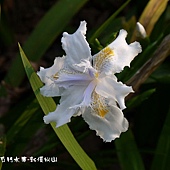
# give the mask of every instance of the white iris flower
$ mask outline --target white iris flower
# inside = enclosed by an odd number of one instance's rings
[[[50,113],[44,117],[44,123],[56,122],[56,127],[58,127],[69,122],[71,117],[81,115],[89,125],[91,129],[96,130],[97,135],[101,137],[104,141],[109,142],[120,136],[121,132],[125,132],[128,128],[128,122],[121,111],[126,108],[124,98],[131,92],[133,92],[132,87],[127,86],[121,82],[118,82],[116,77],[114,74],[122,71],[125,66],[130,66],[130,63],[137,54],[141,52],[141,47],[139,43],[135,42],[128,45],[125,39],[128,33],[124,30],[120,30],[118,37],[113,42],[98,53],[93,56],[92,57],[90,48],[85,36],[86,32],[86,23],[84,20],[74,34],[63,33],[62,46],[66,53],[66,56],[55,58],[54,64],[52,67],[45,69],[41,67],[39,72],[37,73],[42,81],[46,84],[40,90],[41,94],[48,97],[61,96],[60,102],[55,111]]]

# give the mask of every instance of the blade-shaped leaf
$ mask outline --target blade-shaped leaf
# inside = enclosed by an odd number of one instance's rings
[[[165,170],[170,169],[170,160],[169,162],[170,158],[170,108],[166,118],[161,134],[159,139],[155,153],[155,154],[152,165],[151,170],[159,169],[160,170]]]
[[[90,43],[94,43],[95,39],[99,37],[100,35],[109,25],[115,18],[128,4],[131,0],[127,0],[117,11],[112,14],[113,15],[109,17],[96,31],[91,37],[89,41]]]
[[[39,60],[49,47],[54,41],[58,35],[62,32],[64,27],[69,23],[71,19],[80,9],[88,0],[71,0],[73,1],[67,0],[61,0],[52,6],[52,7],[45,15],[40,21],[28,39],[25,43],[23,47],[24,51],[31,56],[28,58],[32,61],[36,61]],[[18,86],[21,82],[23,79],[25,75],[24,69],[22,65],[21,59],[19,55],[18,54],[16,58],[14,61],[11,66],[5,79],[5,80],[8,84],[9,82],[11,86]],[[18,76],[17,81],[16,80],[13,75],[15,75],[14,74]]]
[[[135,141],[132,133],[129,129],[127,132],[123,133],[119,139],[116,139],[115,143],[117,151],[120,164],[122,168],[122,170],[145,170],[144,165],[139,152]]]
[[[167,4],[168,4],[168,0],[150,0],[147,5],[142,14],[139,20],[139,21],[145,28],[148,36],[149,35],[150,35],[154,26],[166,8]]]
[[[9,144],[15,137],[24,127],[33,115],[39,108],[39,105],[38,107],[36,106],[37,102],[36,99],[34,100],[29,104],[27,105],[27,109],[25,110],[24,111],[19,117],[16,121],[11,127],[8,131],[7,134],[7,144]]]
[[[95,170],[96,168],[93,162],[84,151],[80,146],[75,139],[68,126],[66,125],[64,125],[58,128],[55,127],[55,123],[51,123],[51,125],[53,129],[63,144],[71,155],[82,169],[87,170]],[[23,63],[29,80],[33,90],[40,105],[45,114],[55,110],[56,106],[56,105],[52,98],[43,97],[40,93],[39,89],[41,88],[43,84],[42,83],[33,69],[29,62],[22,49],[19,44],[19,46],[20,52]]]

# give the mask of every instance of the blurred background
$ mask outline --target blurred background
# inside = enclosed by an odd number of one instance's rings
[[[127,108],[124,113],[130,124],[129,130],[121,135],[121,137],[110,143],[105,143],[99,137],[95,135],[95,131],[91,131],[88,126],[81,117],[72,118],[72,122],[68,124],[75,137],[85,151],[92,159],[99,170],[141,170],[145,169],[158,170],[170,170],[170,164],[170,79],[170,60],[168,57],[170,53],[170,6],[167,0],[151,0],[149,4],[147,0],[140,1],[132,0],[125,1],[121,0],[117,1],[113,0],[81,0],[39,0],[35,1],[31,0],[27,1],[11,0],[0,0],[0,90],[0,143],[0,156],[8,156],[15,157],[28,156],[40,157],[38,156],[57,157],[58,161],[55,163],[32,163],[28,162],[22,163],[3,162],[2,170],[15,169],[51,170],[80,169],[79,167],[62,144],[52,129],[50,125],[45,125],[43,121],[44,114],[41,109],[35,97],[25,73],[19,54],[18,43],[19,41],[36,72],[40,66],[46,67],[50,67],[53,63],[55,57],[65,55],[61,45],[62,32],[74,33],[81,21],[85,20],[87,23],[87,39],[94,54],[114,40],[119,30],[122,28],[128,30],[128,35],[127,39],[128,43],[135,41],[139,41],[142,46],[143,52],[135,58],[131,65],[131,68],[127,68],[121,73],[117,75],[120,81],[133,86],[136,92],[135,94],[128,96],[126,102]],[[140,21],[146,29],[147,37],[143,38],[136,31],[136,21]],[[60,98],[54,98],[57,104]]]

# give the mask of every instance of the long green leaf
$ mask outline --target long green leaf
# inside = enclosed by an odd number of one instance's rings
[[[27,105],[27,109],[25,110],[24,111],[15,122],[8,131],[7,134],[7,144],[11,144],[9,143],[13,141],[11,140],[14,140],[15,137],[24,127],[33,115],[39,108],[39,105],[37,108],[36,104],[37,106],[37,102],[36,99],[34,100],[29,104]]]
[[[67,0],[60,0],[48,11],[38,24],[28,39],[25,43],[23,47],[24,51],[31,57],[28,58],[32,61],[36,61],[39,60],[46,51],[54,41],[58,35],[62,32],[64,27],[69,23],[71,19],[80,9],[88,0],[71,0],[73,1]],[[17,55],[17,56],[8,72],[7,77],[6,75],[5,81],[11,85],[12,86],[18,86],[22,81],[25,75],[24,69],[19,55]],[[16,79],[14,75],[17,75],[17,82]]]
[[[115,143],[117,151],[120,164],[122,168],[122,170],[145,170],[144,165],[139,152],[135,141],[132,133],[131,130],[126,131],[128,132],[123,133],[119,139],[116,139]]]
[[[55,127],[55,123],[51,123],[51,125],[53,129],[65,147],[78,164],[82,169],[87,170],[96,170],[96,168],[93,162],[83,150],[80,146],[75,139],[68,126],[66,125],[64,125],[58,128]],[[41,88],[43,84],[42,83],[33,69],[29,62],[22,49],[19,44],[19,46],[20,52],[23,63],[29,80],[37,99],[41,107],[45,114],[55,110],[56,106],[56,105],[52,98],[43,97],[40,93],[39,89]]]
[[[91,37],[89,41],[91,43],[93,43],[94,40],[99,37],[99,35],[107,28],[105,27],[109,27],[108,26],[112,21],[113,20],[114,20],[117,15],[126,7],[131,0],[127,0],[117,11],[112,14],[113,15],[109,17],[97,30]]]
[[[170,169],[170,108],[166,118],[161,134],[159,139],[155,153],[155,154],[152,165],[151,170],[159,169],[160,170],[166,170]]]
[[[139,21],[145,28],[148,36],[149,35],[150,35],[154,27],[154,26],[158,20],[159,18],[165,10],[167,6],[168,2],[168,0],[150,0],[145,8],[141,16],[140,17]]]

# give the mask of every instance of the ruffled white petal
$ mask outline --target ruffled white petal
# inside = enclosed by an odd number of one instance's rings
[[[116,73],[118,73],[123,70],[123,69],[125,66],[129,66],[130,68],[130,64],[131,62],[134,58],[136,56],[142,51],[140,44],[138,42],[134,42],[128,45],[125,39],[127,35],[127,33],[124,29],[120,30],[118,37],[108,46],[113,50],[115,54],[114,59],[114,64],[113,66]]]
[[[100,71],[104,71],[107,74],[118,73],[122,71],[125,66],[129,66],[130,68],[130,64],[131,62],[134,58],[136,56],[142,51],[140,44],[138,42],[134,42],[128,45],[125,39],[127,35],[127,33],[124,29],[120,30],[118,37],[109,45],[104,49],[102,50],[93,57],[94,59],[94,65],[99,60],[95,58],[99,58],[100,60],[100,56],[104,56],[105,59],[101,62],[100,67]],[[106,56],[110,55],[109,56],[109,57]]]
[[[41,94],[48,97],[48,96],[55,97],[53,96],[58,96],[62,95],[60,93],[59,87],[54,83],[54,78],[53,80],[54,75],[58,73],[59,70],[63,67],[64,61],[65,58],[63,57],[59,57],[55,58],[53,66],[50,67],[45,69],[42,67],[40,67],[40,71],[38,72],[37,73],[37,74],[40,78],[43,83],[45,83],[45,87],[44,85],[40,90]]]
[[[84,74],[87,74],[92,78],[96,77],[94,75],[97,71],[97,70],[93,68],[91,63],[90,59],[82,59],[80,63],[75,65],[78,67],[81,67],[81,69]]]
[[[60,77],[54,82],[60,87],[69,88],[70,86],[75,85],[86,85],[87,83],[87,86],[92,79],[88,74],[78,73],[62,73],[58,76]]]
[[[96,90],[97,93],[106,98],[110,98],[116,101],[119,105],[119,106],[122,110],[126,108],[125,103],[124,101],[126,96],[130,93],[133,92],[132,87],[127,86],[121,82],[117,82],[116,77],[113,75],[109,75],[111,76],[106,76],[99,81],[97,85],[95,90]]]
[[[62,126],[63,125],[69,122],[70,122],[70,118],[72,117],[75,112],[75,110],[74,109],[70,109],[66,107],[66,106],[62,104],[63,105],[58,105],[56,110],[54,112],[50,112],[48,115],[44,116],[44,118],[43,119],[46,124],[49,124],[51,122],[56,122],[56,127]]]
[[[56,57],[54,61],[54,64],[50,67],[45,69],[42,67],[40,67],[40,71],[38,72],[37,73],[43,83],[47,84],[51,84],[51,77],[57,73],[63,66],[65,57]]]
[[[61,96],[60,102],[60,106],[59,104],[54,112],[51,112],[43,118],[45,123],[47,124],[51,122],[56,122],[56,127],[62,126],[63,125],[69,122],[70,122],[70,118],[78,111],[77,108],[74,108],[72,107],[81,103],[83,99],[84,89],[85,91],[86,86],[73,86],[63,92]]]
[[[61,95],[61,91],[57,84],[54,83],[54,82],[50,82],[52,83],[48,85],[47,84],[41,88],[40,87],[40,92],[43,96],[50,97],[60,96]]]
[[[110,106],[109,112],[103,117],[93,113],[93,111],[90,107],[86,109],[86,110],[82,115],[82,116],[84,119],[89,125],[90,129],[95,130],[97,135],[101,137],[104,141],[109,142],[110,142],[116,138],[118,138],[122,132],[125,132],[128,128],[128,122],[124,117],[122,111],[116,106]]]
[[[71,108],[82,108],[90,106],[91,102],[91,98],[93,97],[91,97],[94,90],[96,86],[96,80],[92,80],[94,81],[91,81],[85,90],[83,96],[83,100],[79,105],[75,105],[74,107]]]
[[[63,33],[63,37],[61,41],[62,41],[62,46],[66,53],[66,62],[68,66],[69,67],[75,70],[79,69],[80,70],[82,71],[81,68],[77,68],[75,64],[79,64],[83,58],[84,59],[91,58],[91,53],[90,48],[85,36],[86,32],[86,22],[84,21],[82,22],[81,22],[79,27],[75,33],[73,34],[69,34],[65,32]]]
[[[40,71],[37,73],[45,86],[40,89],[42,94],[45,96],[56,96],[61,95],[60,103],[54,112],[49,113],[48,115],[44,116],[44,123],[56,122],[56,127],[62,126],[64,124],[70,122],[71,117],[82,115],[84,119],[89,125],[91,129],[96,130],[96,132],[104,141],[109,142],[120,136],[121,132],[125,132],[128,128],[128,122],[124,117],[122,111],[125,107],[126,109],[124,98],[131,92],[133,92],[132,88],[127,86],[121,82],[117,82],[117,79],[114,73],[119,73],[126,66],[130,66],[130,63],[137,54],[141,52],[141,47],[139,43],[135,42],[128,45],[125,39],[128,33],[124,30],[121,30],[115,41],[98,53],[92,58],[90,48],[85,36],[86,32],[86,23],[84,20],[74,34],[63,33],[62,46],[66,53],[66,56],[62,58],[56,58],[52,67],[45,69],[40,67]],[[93,65],[91,61],[93,58]]]

